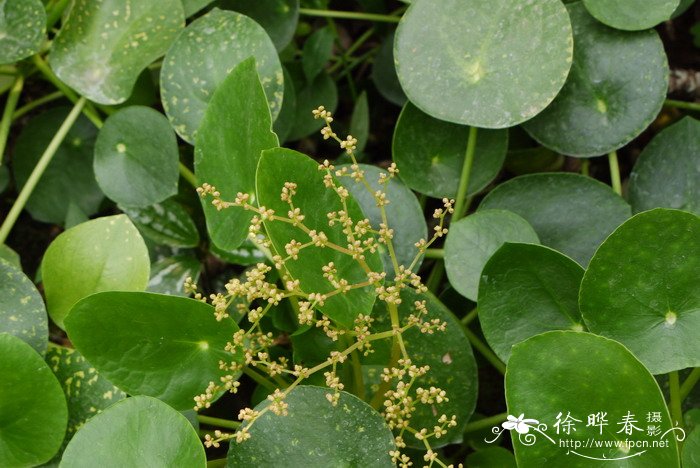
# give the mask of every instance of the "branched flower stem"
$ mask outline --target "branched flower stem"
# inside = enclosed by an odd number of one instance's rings
[[[426,301],[415,301],[412,314],[402,318],[399,312],[402,290],[411,287],[421,294],[427,290],[413,269],[431,245],[446,234],[445,218],[454,212],[452,200],[443,199],[443,206],[432,214],[438,221],[432,237],[415,243],[416,253],[408,268],[399,264],[385,206],[390,203],[383,188],[399,171],[393,163],[379,178],[379,190],[372,189],[355,157],[357,140],[351,136],[341,139],[332,131],[332,114],[320,106],[313,115],[326,121],[321,132],[324,138],[335,140],[351,159],[352,165],[337,169],[326,160],[319,166],[325,187],[337,194],[342,209],[328,213],[328,226],[345,234],[347,245],[342,245],[304,223],[305,216],[293,202],[298,186],[293,182],[285,182],[279,198],[289,206],[286,215],[252,202],[250,194],[238,193],[234,201],[224,201],[215,187],[205,183],[196,190],[202,197],[210,196],[216,209],[241,209],[253,213],[248,235],[264,251],[280,275],[283,289],[265,279],[272,267],[262,263],[247,271],[244,279],[234,278],[226,284],[226,294],[211,294],[210,299],[218,321],[229,316],[228,308],[233,306],[247,317],[250,327],[236,332],[226,347],[231,356],[231,362],[220,361],[220,368],[229,373],[221,377],[221,383],[211,382],[205,393],[195,398],[197,409],[209,407],[211,401],[224,389],[236,394],[239,384],[237,377],[242,371],[270,391],[268,405],[259,410],[247,408],[238,414],[242,424],[232,435],[217,431],[205,434],[205,445],[217,447],[219,443],[235,439],[239,444],[251,437],[250,431],[261,416],[269,412],[282,416],[287,414],[286,396],[312,375],[323,372],[329,392],[326,396],[330,404],[336,405],[345,386],[340,376],[353,382],[352,391],[361,398],[365,397],[360,354],[373,352],[372,343],[378,340],[392,340],[391,358],[382,375],[382,381],[372,400],[373,407],[381,409],[389,427],[396,431],[396,450],[391,453],[392,459],[404,468],[411,460],[399,450],[405,447],[403,436],[408,430],[429,449],[424,461],[447,467],[430,448],[430,439],[440,437],[457,424],[454,416],[441,415],[432,429],[411,427],[410,420],[417,404],[435,405],[449,400],[444,391],[433,386],[427,389],[417,386],[418,379],[429,371],[429,366],[419,367],[413,364],[403,336],[408,329],[418,328],[422,334],[445,330],[446,324],[438,319],[424,320],[427,310]],[[274,334],[263,332],[260,322],[272,308],[285,298],[293,301],[299,325],[320,327],[328,337],[342,344],[343,351],[332,351],[326,360],[308,369],[296,363],[292,369],[285,357],[271,361],[269,349],[275,342]],[[338,326],[323,314],[316,318],[329,298],[355,290],[374,288],[378,299],[385,303],[391,325],[389,330],[371,331],[372,317],[359,314],[352,329]],[[309,249],[328,249],[351,258],[367,275],[366,280],[351,282],[339,276],[339,268],[331,261],[321,269],[327,283],[325,292],[303,290],[299,280],[294,279],[286,264],[294,262]],[[355,220],[350,217],[349,192],[338,180],[350,178],[364,187],[372,197],[380,213],[379,226],[372,226],[368,219]],[[290,239],[284,247],[272,243],[268,231],[270,223],[284,223],[297,228],[302,240]],[[393,279],[389,283],[386,271],[374,271],[365,257],[367,253],[377,254],[379,244],[384,244],[391,260]],[[184,286],[196,299],[207,301],[189,278]],[[351,367],[339,374],[339,366],[349,360]],[[294,377],[290,384],[281,376]],[[272,380],[262,377],[261,372],[269,375]],[[265,304],[256,307],[256,300]]]

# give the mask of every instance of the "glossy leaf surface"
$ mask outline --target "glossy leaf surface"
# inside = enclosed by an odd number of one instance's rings
[[[219,360],[231,360],[233,356],[223,350],[238,326],[229,318],[218,322],[211,306],[192,299],[148,293],[128,292],[106,292],[93,295],[76,304],[66,321],[66,329],[76,348],[94,365],[98,372],[117,386],[131,395],[148,395],[160,399],[180,411],[194,407],[194,396],[203,393],[210,381],[218,382],[222,372],[219,368]]]
[[[63,322],[73,305],[81,299],[94,293],[102,291],[126,290],[139,291],[145,289],[149,278],[150,263],[147,249],[142,238],[134,226],[124,214],[92,220],[65,231],[54,240],[47,250],[42,263],[42,276],[49,315],[56,324],[63,328]]]

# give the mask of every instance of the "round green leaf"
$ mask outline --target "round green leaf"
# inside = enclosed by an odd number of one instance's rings
[[[515,468],[517,467],[513,453],[510,451],[501,447],[495,446],[479,450],[469,455],[466,460],[466,466],[473,468],[492,468],[496,467],[501,468]]]
[[[635,213],[659,207],[680,209],[700,215],[700,121],[687,117],[658,134],[646,147],[637,161],[630,177],[629,199]]]
[[[479,282],[483,268],[491,256],[495,252],[506,242],[539,243],[538,236],[528,222],[516,214],[503,210],[485,210],[469,216],[451,225],[445,243],[445,267],[450,284],[461,294],[471,300],[476,301],[478,293]]]
[[[138,466],[196,468],[206,467],[206,457],[204,449],[194,429],[184,416],[159,400],[144,396],[136,396],[116,403],[86,423],[76,434],[67,447],[60,465],[61,468],[125,467]]]
[[[607,186],[591,178],[575,174],[557,173],[553,174],[534,174],[517,177],[500,185],[486,196],[478,209],[505,209],[518,214],[528,221],[535,230],[543,244],[567,255],[585,267],[599,245],[614,229],[631,216],[631,210],[628,204]]]
[[[51,344],[46,354],[45,360],[62,386],[68,409],[68,423],[65,437],[61,449],[54,457],[52,461],[58,463],[65,448],[74,435],[85,422],[112,404],[126,398],[126,394],[117,388],[102,376],[98,374],[95,368],[81,355],[76,350]]]
[[[399,175],[409,187],[421,193],[438,198],[454,198],[457,193],[470,131],[469,127],[458,125],[432,118],[408,102],[401,113],[394,132],[392,149],[393,159],[400,171]],[[480,130],[477,135],[475,155],[468,190],[469,195],[476,194],[484,188],[498,175],[505,159],[508,146],[508,130]]]
[[[59,327],[63,328],[63,321],[73,305],[81,299],[96,292],[118,290],[145,290],[148,281],[150,265],[147,249],[138,231],[125,214],[92,220],[65,231],[52,242],[46,252],[42,264],[42,276],[48,311],[51,318]]]
[[[278,51],[282,51],[290,42],[293,38],[297,26],[299,15],[299,0],[267,0],[263,2],[256,0],[222,0],[223,8],[230,9],[237,11],[253,19],[265,29],[275,45]]]
[[[311,84],[306,81],[300,64],[290,64],[288,70],[293,81],[296,92],[296,116],[292,127],[287,136],[287,140],[294,141],[305,137],[321,129],[324,122],[320,119],[314,119],[311,111],[322,105],[329,111],[334,112],[338,103],[338,91],[334,80],[324,71],[318,74]]]
[[[143,208],[120,207],[144,236],[158,243],[178,247],[195,247],[199,244],[200,238],[197,228],[189,213],[184,206],[173,199],[168,199],[161,203],[156,203],[150,206]]]
[[[366,180],[373,192],[370,192],[362,182],[355,182],[351,177],[344,177],[341,182],[350,191],[374,229],[379,231],[379,225],[383,222],[380,208],[376,204],[374,192],[381,190],[385,193],[390,203],[384,207],[388,224],[394,231],[393,244],[398,265],[402,265],[408,268],[412,263],[418,252],[415,243],[428,237],[428,230],[421,206],[416,197],[411,190],[399,181],[393,178],[386,184],[379,184],[380,174],[389,175],[387,171],[372,165],[360,164],[360,170],[364,171]],[[385,271],[393,273],[392,261],[387,249],[382,243],[380,247]],[[422,262],[422,258],[415,263],[413,271],[417,271]]]
[[[84,213],[89,216],[97,212],[104,196],[95,179],[93,168],[93,150],[97,129],[85,117],[80,116],[74,124],[55,154],[28,200],[26,208],[34,218],[40,221],[58,224],[64,224],[71,203],[75,204]],[[70,110],[66,108],[54,108],[32,119],[21,132],[14,147],[13,170],[18,187],[23,187],[46,148],[67,116]]]
[[[40,355],[26,343],[19,338],[5,333],[0,333],[0,410],[0,466],[12,467],[19,466],[33,466],[49,461],[59,449],[65,433],[68,417],[66,403],[60,384]]]
[[[576,262],[552,249],[540,245],[506,243],[492,255],[482,272],[478,300],[478,315],[484,336],[491,347],[503,362],[508,362],[512,346],[533,336],[550,330],[584,330],[583,322],[578,307],[578,293],[584,270]]]
[[[230,363],[233,356],[223,350],[238,326],[229,318],[217,321],[212,306],[193,299],[140,292],[104,292],[87,297],[74,306],[66,321],[66,330],[74,345],[102,375],[121,389],[132,395],[148,395],[158,398],[181,411],[194,407],[194,397],[204,392],[210,381],[218,382],[224,372],[218,368],[220,359]]]
[[[185,17],[181,0],[108,0],[97,2],[90,0],[76,0],[72,5],[52,46],[49,61],[54,72],[62,81],[93,101],[109,105],[118,104],[128,99],[141,72],[156,59],[165,53],[184,25]]]
[[[274,120],[280,110],[283,94],[283,73],[275,47],[262,26],[246,16],[232,11],[223,11],[216,8],[189,24],[168,51],[161,70],[161,96],[163,107],[175,130],[184,140],[193,143],[209,102],[217,88],[237,65],[253,55]]]
[[[663,45],[655,30],[631,33],[614,30],[600,23],[590,16],[581,3],[568,5],[575,41],[574,64],[564,87],[551,105],[533,119],[524,124],[524,128],[540,143],[563,154],[579,157],[590,157],[608,153],[625,145],[638,136],[655,118],[661,109],[667,93],[669,70]],[[614,4],[616,0],[604,0]]]
[[[109,117],[100,131],[95,146],[94,168],[97,181],[104,193],[112,200],[123,205],[141,208],[160,202],[177,193],[179,174],[178,170],[179,156],[176,136],[167,119],[159,112],[151,108],[140,106],[133,106],[121,110]]]
[[[250,430],[251,438],[243,443],[231,442],[228,454],[228,466],[246,466],[267,467],[278,466],[282,463],[287,466],[321,466],[394,467],[389,452],[395,449],[392,433],[386,425],[381,415],[360,399],[346,392],[341,392],[337,406],[332,406],[327,399],[328,389],[311,386],[299,386],[290,392],[284,401],[288,404],[288,416],[277,416],[269,410],[256,421]],[[268,400],[255,407],[258,412],[268,405]]]
[[[149,281],[147,291],[156,293],[180,296],[186,296],[190,294],[184,291],[184,284],[187,278],[192,278],[193,282],[197,282],[202,269],[202,266],[198,259],[192,255],[183,253],[159,260],[151,265],[151,277]]]
[[[394,32],[392,31],[383,41],[374,59],[372,70],[371,78],[380,94],[390,102],[401,107],[407,102],[407,98],[401,86],[398,78],[394,61]]]
[[[215,186],[224,200],[233,201],[239,192],[254,195],[256,170],[261,152],[279,145],[278,139],[271,129],[271,119],[265,95],[256,70],[255,59],[249,58],[238,65],[221,84],[214,94],[204,116],[197,137],[195,149],[195,172],[199,180]],[[228,250],[238,248],[248,235],[248,227],[254,213],[236,206],[222,211],[213,206],[210,197],[204,197],[202,201],[209,234],[213,242],[221,249]],[[238,131],[231,131],[231,125],[235,125]]]
[[[571,27],[565,7],[559,0],[544,0],[514,4],[511,0],[443,0],[438,9],[432,0],[415,0],[404,15],[396,32],[395,47],[395,59],[399,80],[410,101],[431,116],[456,123],[488,128],[501,128],[513,126],[537,115],[553,100],[564,84],[572,62],[573,46]]]
[[[683,445],[682,454],[682,466],[685,468],[700,467],[700,428],[695,428],[688,436]]]
[[[3,0],[0,4],[0,64],[10,64],[30,56],[38,52],[46,38],[46,13],[41,0]]]
[[[472,350],[461,323],[444,304],[430,293],[420,294],[412,289],[402,289],[401,294],[402,301],[398,308],[400,321],[404,325],[410,315],[415,313],[415,301],[425,301],[428,313],[423,319],[427,321],[437,319],[447,324],[444,332],[436,331],[431,334],[422,333],[415,327],[406,331],[403,336],[406,348],[414,365],[431,367],[427,374],[417,379],[415,387],[428,388],[432,386],[438,387],[445,391],[449,400],[440,404],[428,405],[419,403],[411,418],[412,427],[429,429],[435,426],[439,417],[443,414],[456,416],[457,426],[447,429],[447,433],[438,439],[431,439],[431,446],[435,448],[452,443],[461,442],[464,427],[469,421],[475,408],[478,392],[477,366]],[[367,364],[386,366],[391,354],[391,340],[373,342],[374,353],[363,361]],[[375,331],[384,331],[392,327],[384,302],[378,302],[373,311],[373,327]],[[406,432],[403,437],[407,445],[414,448],[423,449],[425,444]]]
[[[538,335],[514,346],[506,374],[506,397],[509,414],[537,420],[540,424],[532,424],[528,434],[519,435],[515,430],[510,431],[518,466],[523,468],[549,466],[597,467],[602,465],[636,467],[679,467],[676,443],[673,432],[660,436],[671,428],[670,417],[661,392],[655,380],[644,367],[625,347],[614,341],[588,333],[568,331],[554,331]],[[622,445],[608,448],[586,447],[592,440],[622,442]],[[590,415],[605,413],[602,423],[607,425],[588,425]],[[628,414],[632,422],[631,435],[625,432],[623,420]],[[649,445],[648,449],[624,446],[626,440]],[[648,425],[659,429],[658,435],[652,437],[647,435]],[[660,422],[648,422],[649,413],[658,413]],[[565,432],[567,416],[577,420],[567,419],[574,427]],[[651,448],[652,443],[660,440],[665,446]],[[555,426],[559,414],[560,425]],[[582,457],[595,457],[591,461]]]
[[[587,326],[592,332],[615,339],[629,348],[654,375],[700,365],[700,291],[698,280],[700,276],[700,220],[696,215],[676,210],[656,209],[638,214],[619,227],[600,247],[593,258],[581,284],[580,309]]]
[[[286,182],[297,183],[297,193],[293,198],[294,207],[299,209],[305,217],[304,224],[308,229],[325,233],[329,241],[346,247],[348,241],[340,224],[329,225],[328,213],[345,209],[335,191],[324,186],[324,172],[318,170],[318,163],[303,154],[284,148],[263,151],[257,170],[257,196],[259,205],[273,210],[284,217],[289,211],[289,204],[280,199],[280,194]],[[312,246],[300,250],[297,260],[289,259],[284,266],[292,277],[299,280],[302,290],[308,293],[314,292],[324,294],[336,289],[325,277],[322,268],[330,262],[334,263],[340,278],[346,279],[350,285],[367,282],[366,272],[358,262],[350,256],[327,247]],[[350,327],[358,314],[369,314],[375,299],[376,292],[374,286],[366,286],[329,297],[319,309],[329,317],[343,326]],[[286,258],[285,245],[292,240],[304,243],[311,241],[309,235],[300,228],[289,223],[266,220],[265,228],[276,252]],[[351,195],[346,201],[348,215],[356,222],[364,218],[363,212]],[[382,271],[382,261],[379,253],[366,251],[364,260],[372,271]]]
[[[583,0],[583,4],[596,19],[609,26],[622,30],[633,31],[651,28],[664,21],[668,20],[680,4],[680,0]]]
[[[16,336],[26,342],[40,354],[45,354],[48,341],[48,321],[44,304],[41,296],[30,279],[25,276],[21,270],[5,260],[0,259],[0,333],[7,333]]]

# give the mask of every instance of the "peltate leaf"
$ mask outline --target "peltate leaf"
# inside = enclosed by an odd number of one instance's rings
[[[83,95],[96,102],[109,105],[121,103],[128,99],[141,72],[156,59],[165,53],[184,26],[185,18],[181,0],[106,0],[97,2],[92,0],[76,0],[72,5],[52,46],[49,62],[53,70],[60,79]]]

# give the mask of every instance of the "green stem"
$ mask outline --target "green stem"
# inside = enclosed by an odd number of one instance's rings
[[[434,259],[444,259],[444,249],[426,249],[425,253],[425,257],[427,258]]]
[[[374,33],[374,28],[372,27],[363,33],[358,39],[354,41],[352,45],[346,50],[345,55],[348,57],[352,56],[356,50],[357,51]]]
[[[471,172],[473,164],[477,139],[478,131],[477,127],[470,127],[465,159],[462,169],[458,190],[456,198],[455,211],[451,222],[455,222],[464,216],[467,210],[467,206],[466,202]]]
[[[585,176],[590,176],[590,160],[588,159],[583,159],[581,162],[581,174]]]
[[[621,196],[622,194],[622,190],[619,166],[617,152],[613,150],[608,156],[610,171],[612,187],[614,192]]]
[[[680,400],[683,401],[690,393],[698,381],[700,381],[700,367],[694,368],[680,387],[679,391],[680,395]]]
[[[354,52],[358,50],[360,46],[364,44],[374,33],[374,28],[370,28],[357,39],[341,56],[335,64],[328,68],[327,72],[331,74],[338,70],[347,60],[351,59]],[[361,57],[365,57],[368,55],[366,54]],[[355,65],[353,63],[353,68]]]
[[[16,110],[12,116],[12,120],[15,121],[38,107],[61,98],[65,95],[60,91],[56,91],[53,93],[48,94],[26,104],[22,107]]]
[[[50,10],[47,14],[47,30],[51,30],[51,29],[58,21],[61,17],[70,0],[58,0]]]
[[[12,117],[14,113],[24,85],[24,79],[22,75],[17,75],[7,99],[2,118],[0,121],[0,167],[3,162],[3,158],[12,121]]]
[[[194,173],[180,161],[179,166],[179,170],[180,174],[193,188],[197,188],[199,185],[196,177]]]
[[[426,287],[432,292],[437,295],[437,290],[440,285],[445,271],[444,262],[440,261],[436,261],[430,273],[426,282]]]
[[[381,22],[398,23],[401,18],[397,16],[349,11],[344,11],[324,10],[318,9],[300,8],[299,11],[300,15],[328,18],[351,19],[372,21]]]
[[[379,48],[373,48],[368,51],[362,55],[358,57],[352,59],[347,67],[337,76],[337,81],[343,78],[347,75],[351,73],[354,69],[365,61],[377,52]],[[329,69],[329,74],[333,68],[334,70],[335,65]]]
[[[395,367],[402,355],[405,355],[405,350],[401,333],[393,335],[391,354],[387,368],[391,368]],[[370,403],[372,407],[378,410],[382,407],[386,392],[389,390],[390,382],[386,381],[382,381],[379,386]],[[400,324],[397,305],[392,303],[388,303],[387,308],[389,313],[392,326],[392,332],[400,328]]]
[[[263,386],[269,390],[273,391],[278,388],[274,383],[270,381],[265,377],[261,375],[257,372],[248,367],[243,368],[243,373],[249,377],[257,383]]]
[[[700,103],[681,101],[668,99],[664,102],[666,106],[671,107],[687,110],[696,111],[700,112]]]
[[[197,414],[197,419],[200,423],[208,425],[213,426],[230,429],[237,429],[241,426],[241,422],[229,420],[203,415]]]
[[[505,374],[506,368],[505,364],[498,358],[484,342],[480,340],[476,334],[466,327],[464,327],[465,333],[470,342],[472,346],[480,352],[484,358],[492,364],[501,374]]]
[[[56,133],[39,160],[17,198],[0,228],[0,244],[4,244],[14,224],[45,170],[73,125],[77,119],[86,103],[85,97],[79,99]]]
[[[669,407],[672,421],[672,425],[683,425],[683,420],[680,393],[680,384],[678,371],[674,371],[669,373],[670,398]]]
[[[506,420],[508,413],[503,413],[477,420],[469,423],[465,426],[464,433],[476,432],[493,426],[497,425]]]
[[[352,371],[353,393],[360,399],[364,400],[365,396],[364,380],[359,353],[356,349],[350,354]],[[351,347],[351,341],[349,337],[345,336],[343,338],[344,345],[347,347]]]
[[[463,317],[462,316],[461,322],[465,327],[471,323],[478,315],[478,308],[475,307],[475,308]]]
[[[343,51],[342,52],[339,57],[339,61],[342,67],[347,71],[348,67],[348,57],[347,50],[343,50],[344,48],[337,29],[335,22],[332,18],[326,18],[327,22],[329,26],[333,32],[334,36],[334,40],[339,50]],[[351,92],[352,100],[355,101],[357,97],[356,87],[352,75],[349,73],[347,73],[347,80],[350,92]]]

